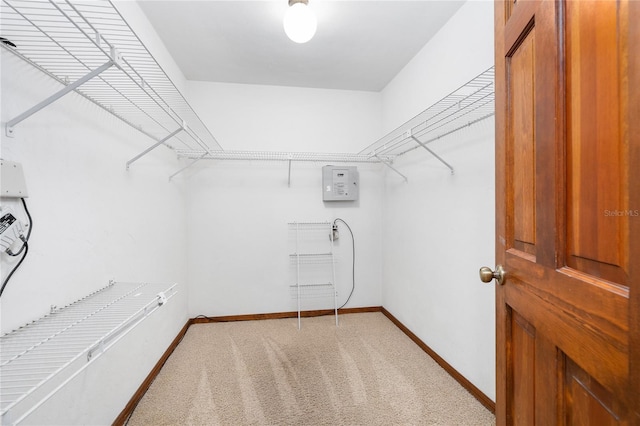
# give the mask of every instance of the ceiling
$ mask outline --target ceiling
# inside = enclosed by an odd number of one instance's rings
[[[372,1],[362,0],[308,0],[318,16],[318,29],[314,38],[306,44],[297,44],[289,40],[283,31],[282,18],[288,6],[287,0],[137,0],[187,79],[197,81],[205,81],[371,91],[381,91],[459,8],[465,1],[401,0]]]

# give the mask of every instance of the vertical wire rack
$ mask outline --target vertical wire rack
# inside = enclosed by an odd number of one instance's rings
[[[298,329],[301,329],[302,300],[312,298],[323,299],[332,298],[336,326],[338,326],[338,313],[335,265],[335,257],[333,249],[332,222],[291,222],[287,224],[295,239],[295,251],[289,255],[290,260],[295,269],[295,284],[291,285],[292,295],[296,298],[297,307]]]
[[[50,314],[0,337],[0,413],[3,424],[18,424],[81,372],[97,358],[148,316],[163,305],[177,293],[177,284],[111,282],[107,286],[61,309],[53,309]]]

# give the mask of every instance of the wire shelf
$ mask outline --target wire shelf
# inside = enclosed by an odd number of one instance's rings
[[[3,37],[14,43],[16,48],[1,42],[2,47],[23,59],[63,85],[63,89],[29,110],[7,122],[7,133],[11,135],[15,126],[35,112],[72,90],[119,118],[155,141],[155,144],[128,162],[126,167],[162,143],[174,150],[179,157],[193,161],[172,175],[170,179],[202,159],[227,160],[288,161],[290,166],[293,161],[341,163],[382,163],[408,179],[391,165],[394,159],[421,146],[429,151],[453,171],[452,167],[430,150],[426,145],[494,115],[494,68],[490,68],[400,127],[357,153],[274,152],[264,151],[224,151],[221,146],[117,10],[110,0],[0,0],[0,25]]]
[[[191,149],[202,153],[223,149],[109,0],[2,0],[0,11],[0,23],[3,37],[15,44],[15,49],[1,42],[3,48],[17,55],[65,86],[85,78],[92,72],[105,67],[102,71],[75,88],[76,92],[156,141],[160,141],[177,130],[181,130],[163,143],[173,149]]]
[[[335,286],[331,283],[312,283],[310,284],[290,285],[290,294],[293,299],[302,298],[324,298],[335,297],[336,293]]]
[[[298,263],[310,265],[313,264],[325,264],[336,261],[332,251],[332,242],[330,239],[332,236],[332,222],[308,222],[288,222],[288,238],[291,245],[292,249],[289,255],[291,263],[294,265]]]
[[[114,344],[137,324],[175,295],[177,291],[177,284],[123,283],[111,282],[108,286],[48,315],[0,337],[0,412],[3,424],[18,423],[80,372],[102,353]]]
[[[234,151],[230,150],[220,151],[215,151],[208,153],[203,157],[201,157],[202,153],[198,151],[182,150],[177,150],[178,156],[190,159],[229,160],[260,161],[282,161],[305,162],[322,162],[345,163],[380,163],[379,159],[366,154],[343,153],[294,152],[262,151]],[[392,161],[394,156],[386,155],[381,156],[387,161]]]
[[[373,158],[386,156],[397,157],[421,147],[420,143],[425,145],[452,134],[471,125],[495,115],[495,104],[494,67],[491,67],[425,110],[415,117],[377,141],[360,151],[360,155],[368,155]]]
[[[321,265],[333,263],[337,263],[337,261],[333,255],[333,253],[302,253],[298,254],[294,253],[290,255],[290,260],[292,264],[309,265]]]

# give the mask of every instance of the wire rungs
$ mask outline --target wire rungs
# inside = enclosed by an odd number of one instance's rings
[[[175,295],[177,291],[177,285],[140,283],[111,283],[110,285],[46,316],[13,331],[0,336],[0,384],[0,413],[4,424],[6,416],[10,415],[12,420],[28,415],[57,389],[89,365],[89,361],[105,351],[141,321]]]
[[[70,0],[2,0],[0,12],[2,36],[14,43],[15,49],[2,44],[3,48],[28,62],[65,86],[107,61],[113,61],[116,66],[73,90],[156,141],[160,140],[184,122],[190,123],[188,131],[177,136],[173,144],[164,144],[171,148],[190,149],[206,152],[223,149],[137,36],[109,0],[74,1]]]

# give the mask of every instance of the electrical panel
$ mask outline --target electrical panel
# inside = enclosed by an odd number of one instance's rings
[[[357,167],[353,166],[332,166],[328,165],[323,167],[322,171],[323,177],[323,201],[352,201],[358,199],[359,192],[358,188],[359,184],[359,177]]]
[[[21,239],[24,234],[24,229],[22,223],[15,217],[11,208],[4,206],[0,206],[0,247],[3,252],[11,248],[17,240]]]
[[[0,181],[2,182],[0,194],[1,197],[14,198],[27,198],[28,196],[22,165],[18,163],[4,160],[0,160]]]

